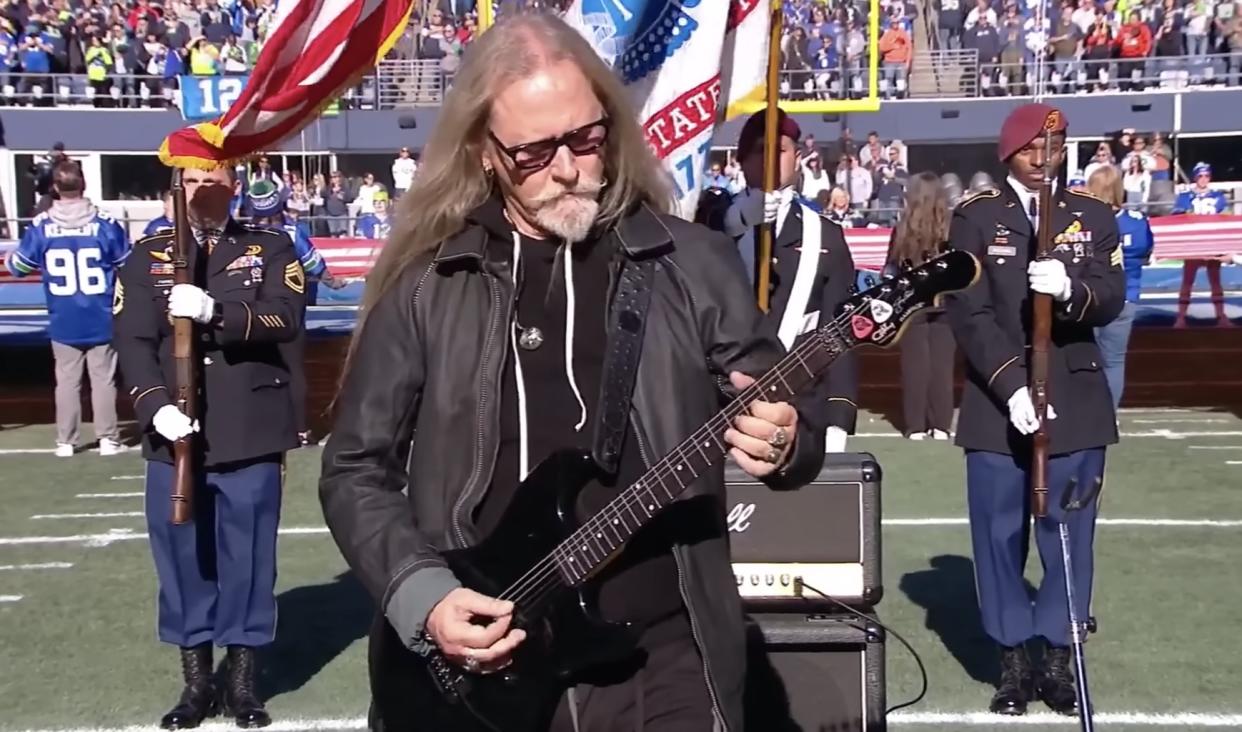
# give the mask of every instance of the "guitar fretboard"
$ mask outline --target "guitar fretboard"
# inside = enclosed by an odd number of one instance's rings
[[[789,352],[781,361],[652,467],[638,480],[619,494],[557,547],[552,557],[566,585],[578,586],[600,568],[643,526],[726,455],[728,449],[723,435],[737,416],[747,413],[751,403],[757,400],[772,402],[788,401],[850,347],[847,338],[841,331],[839,321],[819,329]]]

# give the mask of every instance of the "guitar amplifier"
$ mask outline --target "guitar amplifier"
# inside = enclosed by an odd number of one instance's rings
[[[824,466],[814,481],[798,489],[782,491],[770,489],[730,463],[726,470],[730,551],[738,588],[745,609],[758,612],[840,610],[837,606],[802,586],[804,582],[852,607],[871,608],[882,599],[880,507],[881,468],[870,453],[835,453],[826,455]]]
[[[876,623],[847,615],[826,616],[784,613],[748,616],[746,625],[748,662],[745,692],[745,728],[773,732],[879,732],[885,729],[885,635]]]

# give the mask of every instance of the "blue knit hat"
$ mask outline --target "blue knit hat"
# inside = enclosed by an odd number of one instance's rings
[[[254,217],[264,217],[275,216],[283,213],[285,206],[279,190],[270,180],[258,180],[251,185],[248,194],[250,211]]]

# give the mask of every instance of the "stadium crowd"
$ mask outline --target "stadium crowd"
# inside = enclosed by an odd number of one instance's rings
[[[803,140],[799,194],[829,218],[848,227],[893,227],[906,201],[906,188],[910,179],[908,150],[901,140],[884,141],[872,130],[860,144],[847,127],[839,139],[823,144],[810,135]],[[1068,184],[1084,187],[1093,172],[1103,166],[1116,166],[1123,177],[1124,205],[1156,217],[1176,213],[1231,213],[1236,204],[1226,196],[1211,199],[1212,211],[1203,210],[1197,199],[1208,194],[1213,179],[1210,165],[1198,162],[1184,171],[1177,169],[1170,140],[1161,132],[1143,133],[1126,128],[1091,149],[1080,151],[1080,169],[1069,171]],[[724,158],[711,161],[703,179],[707,209],[727,206],[727,200],[745,189],[749,183],[731,153]],[[945,179],[952,189],[950,200],[994,183],[987,173],[977,172],[964,187],[958,174],[948,174]],[[1178,182],[1186,183],[1193,195],[1184,201],[1178,196]]]
[[[1186,86],[1224,82],[1234,87],[1242,83],[1242,3],[1231,0],[1062,0],[1050,3],[1046,16],[1039,12],[1039,3],[1028,0],[938,0],[938,44],[945,49],[977,49],[981,72],[980,89],[984,95],[1027,94],[1042,79],[1049,91],[1106,90],[1139,91],[1154,87]]]

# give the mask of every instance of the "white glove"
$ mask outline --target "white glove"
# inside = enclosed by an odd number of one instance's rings
[[[155,431],[170,442],[174,442],[194,432],[198,432],[200,428],[198,421],[193,421],[173,404],[162,406],[153,416],[152,425]]]
[[[835,426],[829,426],[826,431],[825,450],[826,453],[840,453],[845,451],[848,433],[842,428]]]
[[[215,303],[214,299],[203,290],[194,285],[186,284],[177,284],[171,290],[168,300],[168,312],[174,317],[188,317],[199,323],[207,324],[211,321]]]
[[[1242,254],[1231,254],[1232,263],[1235,265],[1242,265]]]
[[[1064,302],[1070,298],[1072,290],[1072,282],[1066,272],[1064,263],[1057,259],[1051,258],[1033,260],[1028,266],[1029,283],[1030,289],[1036,292],[1051,295],[1057,302]]]
[[[781,207],[791,205],[794,196],[794,192],[792,188],[785,188],[775,191],[765,192],[764,197],[764,223],[769,224],[775,222],[778,218]]]
[[[1009,418],[1014,427],[1023,435],[1030,435],[1037,431],[1039,424],[1033,402],[1028,387],[1021,387],[1013,393],[1008,400]],[[1048,420],[1054,420],[1057,416],[1052,405],[1047,404],[1047,416]]]

